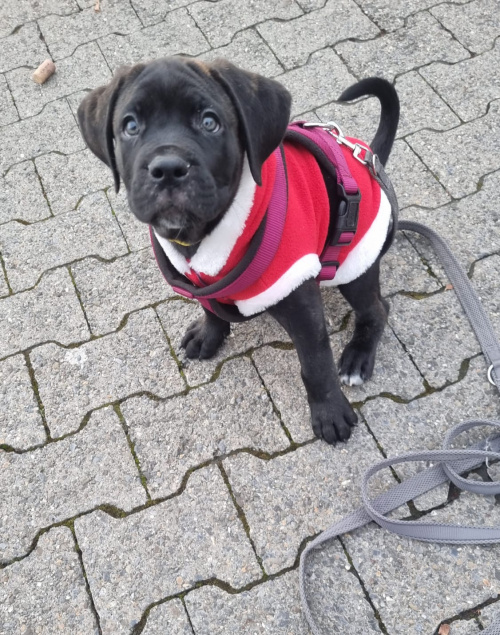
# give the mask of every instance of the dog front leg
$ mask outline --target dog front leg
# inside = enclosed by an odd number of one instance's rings
[[[218,350],[230,332],[230,324],[215,314],[203,308],[205,315],[199,318],[189,326],[181,342],[181,347],[185,349],[188,358],[208,359],[212,357]]]
[[[357,416],[341,390],[326,327],[321,296],[317,283],[313,280],[307,280],[287,297],[267,311],[283,326],[290,336],[296,348],[301,366],[301,375],[304,382],[311,411],[312,425],[315,435],[331,444],[349,439],[353,425],[357,423]]]

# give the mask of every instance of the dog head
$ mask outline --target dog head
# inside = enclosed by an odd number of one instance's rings
[[[208,64],[184,57],[173,57],[119,69],[110,84],[96,89],[87,95],[77,111],[83,137],[94,154],[112,169],[117,192],[122,179],[126,187],[130,208],[139,220],[152,225],[160,236],[192,244],[199,242],[217,223],[229,207],[237,191],[245,153],[254,179],[260,185],[262,165],[282,140],[289,120],[291,99],[287,90],[277,82],[242,70],[223,60]]]

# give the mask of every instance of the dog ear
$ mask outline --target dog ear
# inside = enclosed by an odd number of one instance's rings
[[[120,177],[117,169],[114,147],[113,119],[116,103],[124,87],[141,73],[145,65],[140,64],[132,67],[123,67],[119,68],[112,80],[108,85],[96,88],[85,97],[78,107],[77,115],[82,135],[91,151],[112,170],[116,192],[120,191]]]
[[[283,139],[290,118],[291,100],[291,95],[279,82],[240,69],[225,60],[217,60],[209,66],[212,75],[223,87],[231,99],[237,113],[252,175],[257,184],[261,186],[261,170],[264,162],[278,146]]]

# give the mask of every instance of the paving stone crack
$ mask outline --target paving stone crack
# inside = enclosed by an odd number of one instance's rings
[[[252,356],[250,356],[251,362],[269,399],[271,403],[274,412],[278,419],[283,430],[289,441],[291,446],[296,445],[291,434],[284,422],[280,411],[275,402],[270,391],[267,387],[263,378]]]
[[[389,635],[389,632],[386,627],[379,612],[376,607],[370,596],[366,586],[361,576],[357,570],[351,557],[346,547],[344,542],[341,537],[337,537],[339,542],[349,563],[350,567],[349,572],[353,574],[356,578],[362,589],[365,596],[366,601],[369,603],[377,622],[380,629],[384,635]]]
[[[132,440],[129,433],[129,428],[127,424],[126,420],[122,412],[121,413],[120,405],[116,404],[113,408],[119,419],[127,439],[128,445],[138,472],[141,483],[147,495],[148,501],[152,500],[148,487],[147,479],[141,467],[140,461],[137,454],[135,450],[135,444]]]
[[[85,582],[85,586],[87,594],[88,595],[92,613],[93,613],[97,628],[98,634],[102,635],[102,631],[100,621],[100,617],[94,602],[94,599],[92,595],[85,567],[83,560],[82,552],[79,545],[74,527],[74,521],[69,521],[66,526],[70,529],[74,542],[75,546],[75,550],[77,554],[82,574]]]
[[[265,580],[268,577],[264,567],[263,562],[257,551],[254,541],[251,536],[251,529],[242,507],[238,502],[232,488],[227,474],[223,466],[222,461],[218,461],[216,462],[224,482],[229,492],[232,501],[236,510],[239,519],[244,529],[246,535],[249,541],[264,578]]]

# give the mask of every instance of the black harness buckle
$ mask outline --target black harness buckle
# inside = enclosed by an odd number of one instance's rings
[[[359,191],[355,194],[347,194],[343,185],[338,183],[337,188],[339,199],[337,210],[337,216],[336,225],[329,241],[329,246],[346,246],[351,243],[357,228],[358,223],[359,207],[361,199],[361,194]],[[341,240],[342,234],[349,232],[354,235],[346,240]]]

